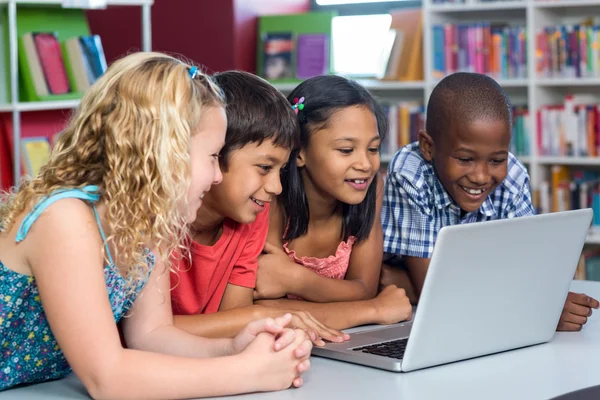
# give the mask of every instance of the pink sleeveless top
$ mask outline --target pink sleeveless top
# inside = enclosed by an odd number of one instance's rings
[[[314,272],[322,276],[335,279],[344,279],[349,265],[350,257],[353,245],[356,239],[354,236],[350,236],[347,241],[344,241],[340,243],[335,253],[326,258],[306,257],[297,258],[295,251],[288,249],[288,242],[283,243],[283,248],[287,255],[296,263],[304,266]]]

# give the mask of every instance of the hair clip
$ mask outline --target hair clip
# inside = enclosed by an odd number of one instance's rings
[[[188,71],[191,78],[191,79],[195,79],[199,74],[199,70],[196,66],[192,66]]]
[[[304,109],[304,103],[303,105],[305,98],[303,97],[299,98],[301,99],[295,98],[294,99],[294,105],[293,103],[292,108],[297,116],[298,112]]]

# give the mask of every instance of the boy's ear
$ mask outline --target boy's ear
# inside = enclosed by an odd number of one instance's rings
[[[419,149],[422,156],[426,161],[431,162],[433,159],[434,148],[434,144],[433,140],[429,134],[426,131],[422,130],[418,133]]]
[[[304,167],[305,165],[305,159],[304,161],[305,155],[305,151],[306,150],[302,149],[298,152],[296,159],[296,165],[300,168]]]

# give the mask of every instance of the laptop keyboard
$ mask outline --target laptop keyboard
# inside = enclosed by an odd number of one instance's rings
[[[365,346],[352,349],[354,351],[382,356],[402,360],[407,344],[408,338],[397,340]]]

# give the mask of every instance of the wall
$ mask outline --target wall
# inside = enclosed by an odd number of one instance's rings
[[[209,71],[221,71],[231,69],[243,69],[251,72],[255,71],[256,57],[256,17],[262,15],[302,12],[310,9],[310,0],[155,0],[152,10],[152,41],[154,50],[179,54],[207,67]],[[101,35],[107,60],[110,62],[123,55],[141,49],[141,7],[115,7],[105,10],[92,10],[87,13],[92,32]]]
[[[311,0],[234,0],[235,6],[235,40],[234,44],[235,52],[235,68],[252,72],[256,72],[257,36],[257,17],[263,15],[288,14],[305,12],[310,10],[311,6]]]

